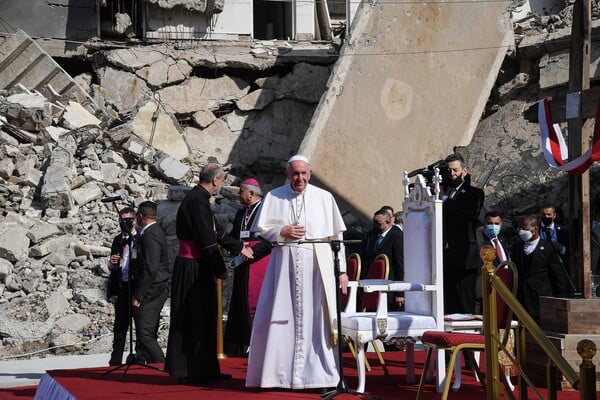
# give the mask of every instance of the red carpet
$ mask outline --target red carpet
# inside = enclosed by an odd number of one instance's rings
[[[123,399],[176,400],[199,399],[206,400],[237,399],[317,399],[321,397],[318,393],[307,391],[293,391],[250,389],[244,387],[247,358],[229,358],[221,360],[222,372],[233,374],[233,379],[199,387],[178,385],[175,380],[165,373],[138,366],[131,366],[122,381],[118,380],[124,369],[117,370],[105,376],[101,375],[110,368],[105,367],[65,370],[53,370],[48,372],[62,387],[79,400],[108,399],[114,400]],[[404,352],[385,352],[385,358],[391,375],[385,376],[374,355],[369,354],[373,370],[367,374],[366,389],[368,393],[384,399],[415,399],[418,385],[407,385],[404,380],[405,365],[404,360]],[[450,392],[449,400],[477,400],[484,399],[485,395],[479,384],[475,381],[471,372],[464,370],[462,387],[458,393]],[[32,399],[36,389],[28,386],[18,388],[0,389],[0,400],[25,400]],[[355,362],[348,353],[345,357],[344,372],[349,389],[354,389],[357,383]],[[424,400],[440,399],[441,395],[435,392],[433,384],[425,386]],[[577,400],[580,392],[559,392],[558,400]],[[420,374],[423,361],[423,352],[417,352],[417,374]],[[339,400],[359,398],[347,393],[334,397]],[[540,389],[544,397],[546,390]],[[530,399],[536,398],[531,394]]]

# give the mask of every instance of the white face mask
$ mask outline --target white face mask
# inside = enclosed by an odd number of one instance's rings
[[[519,238],[524,242],[527,242],[531,240],[533,236],[534,235],[530,232],[532,231],[520,229],[518,233]]]

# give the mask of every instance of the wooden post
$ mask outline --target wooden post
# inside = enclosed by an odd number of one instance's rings
[[[589,171],[581,175],[569,175],[569,271],[576,288],[583,293],[585,298],[591,298],[589,270],[590,272],[590,230],[589,207]],[[569,93],[582,92],[590,87],[589,78],[591,43],[591,11],[590,0],[576,0],[573,11],[573,16],[569,68]],[[582,111],[583,96],[579,95],[578,114],[573,118],[569,118],[569,105],[567,100],[568,136],[569,159],[573,160],[583,154],[583,149],[589,146],[589,122],[584,124],[585,120]]]

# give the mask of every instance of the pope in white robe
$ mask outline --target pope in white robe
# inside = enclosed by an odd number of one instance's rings
[[[269,241],[281,243],[273,248],[258,302],[252,331],[246,381],[246,387],[301,389],[328,388],[335,387],[339,381],[338,367],[336,294],[333,252],[330,243],[310,243],[314,241],[342,240],[346,228],[334,198],[331,193],[307,183],[311,174],[309,161],[303,156],[294,156],[289,160],[286,172],[289,182],[269,192],[264,198],[262,208],[254,223],[255,228]],[[340,284],[345,292],[347,285],[345,254],[342,245],[338,255],[340,263]]]

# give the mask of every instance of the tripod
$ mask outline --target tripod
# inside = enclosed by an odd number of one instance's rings
[[[379,400],[380,398],[372,395],[350,390],[347,385],[344,379],[343,368],[343,354],[341,340],[342,333],[341,320],[341,305],[340,286],[339,275],[340,271],[339,258],[339,252],[341,247],[341,243],[360,243],[360,240],[331,240],[330,242],[334,255],[334,269],[336,285],[336,312],[338,335],[338,355],[339,375],[340,379],[335,389],[322,395],[322,399],[327,400],[332,399],[341,394],[349,394]]]
[[[128,229],[129,234],[126,241],[129,257],[127,261],[129,264],[128,272],[127,293],[128,317],[129,347],[129,353],[124,364],[118,365],[104,372],[102,376],[109,374],[114,371],[124,368],[124,370],[118,380],[122,382],[127,372],[132,365],[137,365],[154,370],[163,372],[164,370],[153,366],[137,362],[135,354],[133,350],[133,323],[132,300],[132,291],[131,286],[133,281],[132,270],[132,242],[133,234],[131,233],[132,229]],[[123,226],[127,226],[126,221],[122,218],[116,205],[115,206],[119,215],[119,224],[123,232]]]

